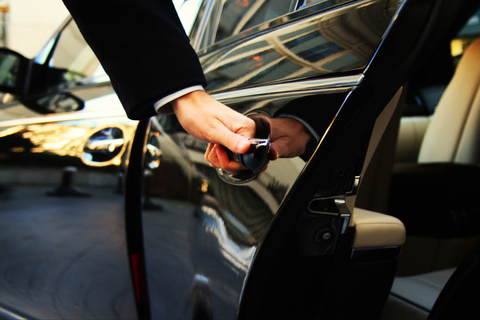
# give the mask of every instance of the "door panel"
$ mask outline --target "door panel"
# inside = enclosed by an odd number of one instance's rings
[[[184,133],[174,116],[154,118],[148,136],[158,137],[162,156],[159,168],[147,170],[144,179],[144,193],[157,207],[153,209],[144,209],[142,214],[148,287],[153,318],[236,318],[240,309],[243,290],[259,248],[268,236],[278,212],[288,203],[290,191],[295,189],[296,182],[315,148],[301,157],[271,161],[267,170],[251,181],[231,182],[216,169],[210,167],[203,156],[208,145]],[[391,2],[379,0],[358,2],[332,11],[299,19],[284,26],[254,35],[221,48],[216,44],[200,56],[209,84],[208,88],[215,98],[242,113],[249,115],[258,113],[272,117],[293,115],[306,120],[321,140],[327,131],[347,98],[363,81],[362,69],[367,65],[388,26],[394,10],[384,10]],[[304,187],[314,190],[329,183],[343,172],[346,179],[336,182],[346,192],[353,182],[349,180],[353,167],[349,164],[357,159],[345,159],[345,168],[340,162],[328,181],[316,181]],[[321,255],[332,250],[331,245],[293,237],[285,248],[288,252],[298,241],[309,242],[309,247],[300,255]],[[363,17],[380,12],[385,16],[375,20],[379,24],[365,28]],[[278,266],[278,270],[285,270],[291,263],[283,260]],[[272,270],[272,274],[278,275],[278,287],[286,280]],[[300,206],[297,216],[304,210]],[[206,33],[205,38],[215,38]]]
[[[274,161],[269,164],[268,169],[250,182],[233,183],[223,178],[217,169],[211,168],[203,156],[208,144],[190,136],[182,130],[174,116],[160,116],[152,120],[148,137],[155,137],[162,155],[158,168],[145,170],[144,183],[144,205],[142,214],[147,276],[152,314],[152,318],[188,318],[207,315],[216,318],[235,318],[238,310],[243,286],[258,247],[262,242],[279,208],[305,165],[305,159],[299,157]],[[338,86],[337,92],[331,93],[331,87],[317,90],[308,97],[301,89],[296,93],[288,92],[285,97],[264,96],[247,98],[239,91],[237,97],[229,96],[227,100],[221,100],[237,110],[250,114],[259,113],[272,116],[293,106],[300,106],[309,110],[321,104],[323,131],[332,120],[352,86],[347,83]]]

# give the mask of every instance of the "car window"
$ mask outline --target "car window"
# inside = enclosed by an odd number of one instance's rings
[[[65,83],[91,77],[104,76],[105,73],[94,53],[86,43],[77,26],[72,20],[62,32],[54,51],[52,57],[49,62],[49,66],[58,69],[65,71],[62,77],[62,82]]]
[[[479,10],[473,15],[472,15],[465,25],[460,31],[458,35],[460,37],[472,37],[472,36],[476,37],[480,36],[480,10]]]
[[[451,53],[452,57],[456,60],[455,63],[457,63],[460,58],[463,54],[464,50],[477,38],[480,37],[480,9],[473,15],[472,15],[465,25],[464,25],[455,38],[451,43]]]
[[[292,0],[224,0],[215,40],[216,43],[226,38],[237,34],[244,30],[248,29],[278,17],[287,13],[291,10]]]

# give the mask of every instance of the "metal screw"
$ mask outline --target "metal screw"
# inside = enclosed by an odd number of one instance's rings
[[[330,230],[320,230],[320,231],[316,233],[315,237],[315,241],[321,243],[319,242],[327,241],[331,240],[333,236]]]

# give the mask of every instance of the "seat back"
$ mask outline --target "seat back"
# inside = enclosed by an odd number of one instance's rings
[[[441,98],[425,134],[421,147],[418,159],[419,163],[443,162],[466,163],[480,163],[480,38],[472,43],[466,50],[459,64],[453,77]]]

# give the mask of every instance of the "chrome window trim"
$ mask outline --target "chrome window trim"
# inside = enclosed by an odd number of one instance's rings
[[[331,78],[307,80],[256,87],[218,93],[213,93],[212,97],[223,102],[231,100],[238,102],[244,101],[263,96],[275,97],[279,96],[284,97],[295,96],[309,94],[332,93],[338,93],[351,91],[361,84],[364,78],[364,74],[359,74],[355,75],[345,76]]]
[[[210,17],[210,14],[213,9],[215,1],[213,0],[204,0],[204,3],[202,3],[202,6],[205,5],[205,11],[202,17],[200,17],[199,25],[197,30],[195,34],[190,35],[191,37],[191,44],[195,51],[199,51],[200,49],[201,44],[205,36],[205,32],[207,25],[208,21],[207,17]],[[195,30],[194,25],[195,27],[196,21],[192,26],[191,30]],[[200,13],[200,10],[201,6],[200,6],[199,11]]]
[[[238,90],[212,94],[212,97],[223,102],[234,100],[237,102],[246,101],[259,97],[269,96],[269,98],[280,97],[287,97],[311,94],[322,94],[348,92],[354,89],[361,84],[364,78],[363,74],[344,76],[332,78],[318,79],[313,79],[288,83],[283,83],[243,89]],[[0,127],[8,127],[21,125],[80,120],[95,118],[118,117],[123,117],[127,118],[123,109],[119,109],[94,111],[88,112],[79,112],[56,114],[39,117],[34,117],[11,120],[0,121]]]
[[[289,12],[291,12],[296,11],[299,6],[300,0],[292,0],[291,5]]]
[[[62,33],[72,21],[72,17],[68,16],[60,25],[56,30],[53,35],[36,55],[33,59],[34,62],[42,65],[48,63],[52,56],[56,46],[59,40]]]

